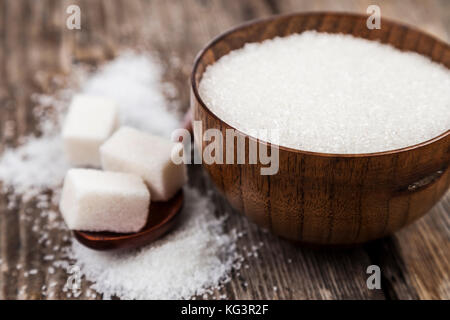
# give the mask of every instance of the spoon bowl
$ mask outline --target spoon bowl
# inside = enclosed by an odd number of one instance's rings
[[[166,202],[152,202],[150,206],[150,211],[147,222],[143,229],[136,233],[131,233],[125,234],[109,232],[91,232],[74,230],[73,232],[76,239],[83,245],[92,249],[102,251],[120,249],[132,249],[146,245],[160,238],[173,228],[178,222],[183,205],[184,197],[183,192],[181,189],[176,195]]]

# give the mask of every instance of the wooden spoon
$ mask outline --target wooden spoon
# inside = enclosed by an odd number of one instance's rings
[[[73,231],[74,235],[79,242],[89,248],[100,251],[119,249],[132,249],[146,245],[156,240],[165,234],[176,225],[179,219],[184,199],[183,192],[181,189],[176,195],[166,202],[151,202],[150,208],[150,212],[147,223],[143,229],[136,233],[124,234],[109,232],[99,232]]]

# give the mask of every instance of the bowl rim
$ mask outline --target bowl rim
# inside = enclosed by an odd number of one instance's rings
[[[306,11],[304,12],[297,12],[285,14],[280,14],[272,15],[267,17],[250,20],[233,27],[216,36],[205,45],[198,53],[195,58],[190,78],[191,88],[194,95],[197,101],[208,114],[220,122],[252,140],[267,146],[273,146],[283,151],[321,157],[331,157],[354,158],[375,157],[396,154],[406,152],[424,147],[445,138],[450,135],[450,129],[437,136],[417,144],[401,148],[379,152],[365,153],[347,153],[343,154],[318,152],[302,150],[275,144],[252,136],[236,128],[217,116],[214,112],[212,112],[200,96],[195,77],[197,73],[200,62],[209,48],[224,39],[228,35],[252,25],[266,23],[281,18],[297,16],[306,16],[333,15],[342,17],[363,18],[367,16],[357,13],[326,11]],[[412,30],[428,37],[450,50],[450,45],[433,35],[416,28],[407,24],[394,21],[394,20],[382,18],[382,21],[394,25]]]

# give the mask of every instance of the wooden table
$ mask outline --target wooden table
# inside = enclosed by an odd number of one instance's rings
[[[448,42],[450,34],[450,1],[442,0],[380,1],[364,0],[360,1],[266,0],[230,1],[223,0],[143,1],[10,1],[2,0],[0,7],[0,148],[16,145],[19,137],[36,132],[30,95],[34,92],[51,92],[52,88],[45,79],[55,74],[69,74],[74,60],[96,65],[112,57],[124,48],[137,48],[157,53],[166,67],[165,80],[170,81],[178,88],[182,111],[187,109],[189,104],[188,77],[195,54],[214,36],[243,21],[273,14],[298,11],[329,10],[365,13],[368,4],[379,4],[383,16],[414,25]],[[251,260],[250,268],[241,270],[225,288],[228,298],[259,299],[450,299],[450,267],[449,232],[450,192],[427,215],[391,237],[349,250],[315,250],[297,247],[258,229],[236,214],[231,214],[230,226],[250,230],[244,240],[247,246],[263,243],[258,259]],[[39,214],[39,210],[32,204],[22,204],[18,208],[8,209],[4,195],[0,199],[0,299],[44,299],[40,289],[52,279],[59,282],[54,289],[54,298],[65,298],[61,290],[67,276],[62,270],[51,276],[47,272],[48,263],[42,258],[43,253],[29,224],[19,219],[27,208]],[[65,26],[65,8],[72,3],[80,5],[82,18],[80,31],[68,30]],[[372,264],[380,265],[382,273],[382,290],[368,290],[366,284],[366,267]],[[213,188],[200,166],[195,166],[190,169],[191,184],[203,190]],[[219,212],[232,211],[221,196],[215,193],[214,200]],[[5,124],[7,120],[15,121],[15,132],[6,134]],[[25,278],[23,269],[38,268],[38,275]],[[22,264],[24,268],[17,270],[16,264]],[[180,63],[173,63],[173,57],[178,58]]]

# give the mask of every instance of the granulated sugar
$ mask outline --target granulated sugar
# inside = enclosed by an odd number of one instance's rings
[[[8,149],[4,152],[0,161],[0,180],[3,181],[5,189],[13,188],[13,192],[18,195],[22,195],[22,201],[27,201],[36,196],[44,190],[59,188],[63,178],[69,166],[62,155],[62,141],[59,135],[54,134],[38,138],[34,137],[29,137],[25,143],[16,149]]]
[[[417,144],[435,137],[450,129],[450,74],[449,70],[416,53],[405,53],[386,45],[350,36],[311,32],[250,44],[223,57],[207,69],[200,84],[200,94],[209,108],[224,121],[246,133],[256,129],[278,129],[279,143],[284,146],[309,151],[333,153],[367,153],[391,150]]]
[[[184,220],[176,230],[150,246],[134,252],[126,252],[108,253],[93,251],[74,242],[70,256],[74,259],[87,279],[96,282],[90,287],[100,293],[107,299],[114,296],[126,299],[181,299],[212,292],[212,289],[217,288],[225,282],[229,281],[228,275],[240,257],[236,254],[235,247],[236,236],[225,233],[223,227],[223,218],[215,218],[211,201],[194,190],[185,187],[185,205],[182,214]]]
[[[172,113],[168,112],[170,102],[162,92],[173,95],[176,90],[168,83],[162,83],[163,70],[162,67],[154,57],[143,55],[138,55],[130,52],[123,54],[107,65],[99,72],[87,81],[82,88],[82,93],[104,96],[112,99],[117,102],[120,108],[120,116],[121,124],[129,126],[158,135],[170,138],[173,131],[178,127],[179,123],[177,117]]]
[[[36,129],[40,132],[40,136],[19,137],[20,146],[13,148],[6,148],[0,156],[0,181],[4,191],[9,193],[9,207],[13,206],[16,198],[20,195],[21,201],[26,202],[40,193],[49,189],[58,189],[69,166],[63,156],[62,141],[59,130],[61,123],[70,100],[80,83],[86,79],[87,73],[86,68],[76,68],[69,79],[63,80],[59,76],[52,77],[56,85],[67,85],[51,95],[41,94],[33,94],[31,98],[34,103],[33,113],[37,120]],[[10,128],[16,128],[15,122],[9,120]],[[14,130],[11,129],[11,137]]]

